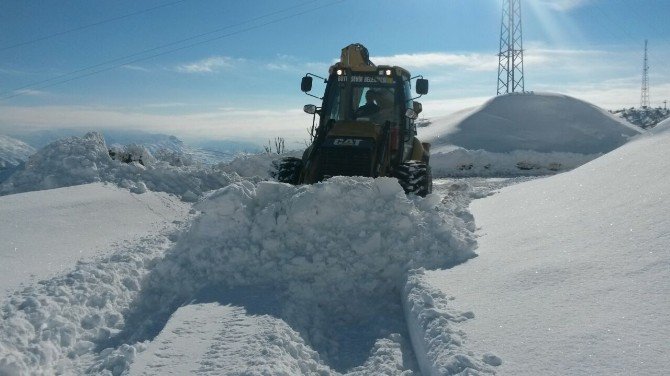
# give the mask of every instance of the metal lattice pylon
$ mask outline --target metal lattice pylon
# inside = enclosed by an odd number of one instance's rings
[[[644,58],[643,65],[642,87],[641,92],[641,107],[646,108],[650,106],[649,89],[649,80],[648,73],[649,69],[648,62],[648,56],[647,52],[648,46],[648,40],[645,40]]]
[[[524,92],[523,44],[522,39],[521,11],[520,0],[503,0],[503,6],[501,28],[497,91],[497,95],[516,92]]]

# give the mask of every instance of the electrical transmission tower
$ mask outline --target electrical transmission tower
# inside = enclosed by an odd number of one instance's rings
[[[516,92],[524,92],[523,46],[522,39],[521,13],[520,0],[503,0],[502,19],[501,25],[499,59],[497,90],[497,95]]]
[[[648,42],[646,39],[645,42],[644,56],[643,69],[642,85],[641,94],[641,107],[646,108],[650,106],[649,89],[649,80],[648,73],[649,69],[648,62],[648,55],[647,51],[648,47]]]

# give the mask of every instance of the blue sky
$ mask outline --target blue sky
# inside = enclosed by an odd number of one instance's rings
[[[78,0],[48,1],[26,0],[0,2],[0,98],[0,132],[44,128],[128,128],[173,134],[187,139],[192,137],[266,139],[282,135],[294,139],[305,138],[310,118],[301,112],[302,105],[316,101],[298,91],[300,78],[307,72],[323,75],[345,45],[358,41],[368,46],[374,62],[401,65],[431,80],[431,92],[424,99],[424,117],[439,116],[482,103],[496,93],[497,58],[502,0],[273,0],[226,1],[204,0]],[[526,89],[539,92],[556,92],[572,95],[608,109],[639,105],[643,44],[645,38],[650,40],[651,104],[657,106],[670,97],[670,23],[670,2],[666,0],[522,0]]]

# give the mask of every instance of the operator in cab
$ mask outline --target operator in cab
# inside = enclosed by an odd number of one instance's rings
[[[355,118],[369,117],[378,113],[380,109],[379,105],[374,102],[377,98],[377,94],[373,89],[368,89],[365,94],[366,103],[357,109],[354,114]]]

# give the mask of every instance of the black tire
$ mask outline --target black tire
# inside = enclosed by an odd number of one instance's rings
[[[303,164],[301,158],[291,157],[286,157],[272,162],[272,167],[270,171],[270,176],[280,182],[287,183],[295,185],[299,184],[300,175]]]
[[[395,176],[407,194],[411,193],[419,196],[424,197],[428,194],[432,193],[433,184],[430,166],[423,162],[415,161],[409,161],[401,164],[395,169]]]

